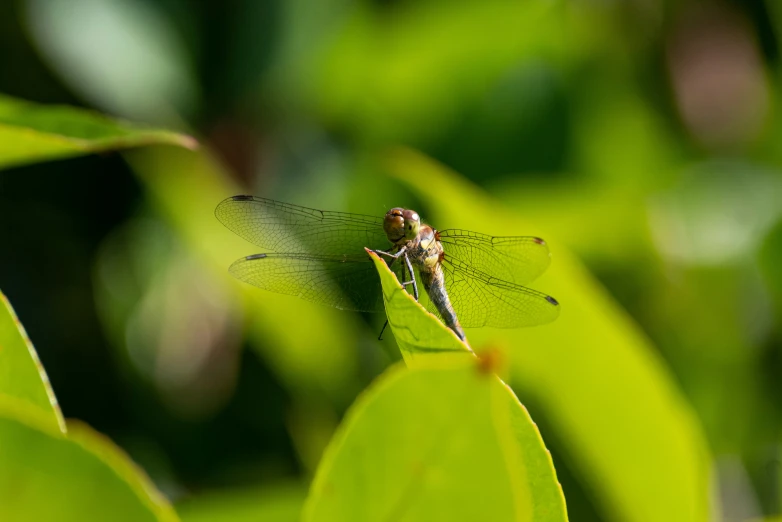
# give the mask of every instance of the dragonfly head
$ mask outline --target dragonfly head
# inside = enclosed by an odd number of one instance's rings
[[[396,243],[404,239],[411,240],[415,238],[418,234],[420,226],[420,217],[415,211],[398,208],[393,208],[386,213],[384,221],[384,229],[388,238],[392,243]]]

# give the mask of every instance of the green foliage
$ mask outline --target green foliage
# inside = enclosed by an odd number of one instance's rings
[[[512,365],[512,384],[540,404],[559,435],[558,439],[575,467],[574,473],[583,478],[615,520],[638,521],[659,520],[688,522],[709,520],[709,483],[711,470],[707,447],[691,411],[677,390],[672,377],[660,363],[648,341],[606,295],[572,255],[556,239],[528,224],[449,170],[412,151],[400,150],[391,156],[388,169],[424,196],[434,214],[423,218],[440,228],[460,227],[499,235],[525,233],[544,237],[553,248],[553,263],[538,286],[561,301],[562,314],[554,325],[528,329],[506,330],[477,329],[465,331],[474,346],[508,346]]]
[[[472,357],[466,355],[431,358],[412,369],[391,368],[356,401],[327,450],[315,479],[305,512],[305,521],[397,520],[414,521],[449,520],[515,521],[567,521],[564,500],[548,453],[532,420],[507,386]]]
[[[33,346],[7,298],[0,291],[0,395],[16,399],[42,411],[49,426],[65,431],[65,423],[45,371]]]
[[[478,361],[448,328],[424,309],[403,289],[383,260],[371,253],[381,279],[389,322],[409,369],[391,368],[357,399],[327,449],[312,486],[304,521],[422,520],[508,521],[512,520],[567,521],[565,503],[549,454],[533,421],[513,393],[492,371],[490,359]]]
[[[322,461],[310,497],[306,520],[362,520],[392,517],[402,520],[426,520],[446,516],[450,520],[567,520],[564,501],[551,460],[534,423],[508,387],[485,364],[474,359],[456,337],[403,290],[383,261],[373,256],[381,277],[391,328],[400,335],[400,349],[415,369],[393,368],[357,402]],[[11,518],[74,520],[97,518],[111,508],[114,520],[177,520],[174,512],[127,457],[110,442],[82,424],[69,423],[67,434],[60,431],[44,408],[51,404],[33,404],[23,391],[31,388],[30,396],[46,395],[43,385],[46,373],[27,370],[25,386],[8,387],[0,401],[0,515]],[[0,321],[5,345],[12,347],[3,366],[20,374],[37,359],[9,305]],[[283,520],[298,513],[296,495],[290,502],[266,502],[267,515]],[[237,508],[231,519],[245,515],[256,518],[262,511]],[[424,358],[436,351],[463,353]],[[193,520],[210,511],[200,509],[187,517]],[[225,516],[227,512],[222,508],[214,515]]]
[[[237,1],[227,11],[189,0],[160,2],[117,0],[22,0],[0,3],[0,71],[0,90],[45,103],[73,103],[154,126],[192,129],[206,145],[194,152],[191,137],[117,121],[86,110],[25,102],[0,95],[0,287],[10,290],[67,413],[106,428],[169,494],[184,520],[297,520],[314,473],[308,516],[344,519],[397,502],[413,519],[433,500],[431,519],[453,518],[454,506],[431,485],[447,485],[457,504],[492,498],[492,508],[464,507],[459,516],[541,519],[540,505],[566,516],[556,479],[562,483],[570,519],[598,522],[777,520],[782,506],[780,375],[782,371],[782,167],[779,54],[782,16],[781,2],[569,2],[564,0],[371,2]],[[413,208],[434,227],[544,237],[553,263],[534,287],[559,299],[563,313],[553,324],[522,330],[466,330],[476,360],[448,329],[420,309],[378,264],[392,326],[378,343],[382,315],[346,313],[253,288],[232,279],[225,269],[237,258],[260,251],[221,227],[212,210],[226,196],[249,193],[316,208],[380,216],[391,206]],[[0,308],[0,519],[103,518],[170,519],[174,514],[129,460],[105,439],[63,419],[33,349],[6,302]],[[530,418],[491,371],[485,352],[504,355],[501,375],[533,415],[556,464],[556,478]],[[107,158],[33,163],[154,144]],[[394,153],[388,177],[378,153],[400,143],[420,152]],[[471,455],[458,455],[453,443],[487,440]],[[377,469],[387,459],[388,477],[354,457],[360,447]],[[418,439],[443,452],[420,458]],[[357,394],[359,400],[334,438],[335,429]],[[407,366],[382,373],[400,354]],[[430,427],[411,443],[409,431]],[[541,489],[525,474],[539,471]]]
[[[35,162],[76,156],[91,153],[156,144],[166,144],[192,148],[198,145],[192,137],[163,130],[149,129],[123,122],[112,120],[104,116],[83,110],[65,106],[42,106],[0,94],[0,169]]]
[[[567,52],[562,39],[549,29],[553,23],[562,23],[563,5],[558,2],[518,2],[487,1],[479,3],[460,2],[443,9],[439,3],[414,3],[399,11],[393,23],[359,4],[324,59],[317,91],[312,93],[330,114],[360,124],[365,135],[390,141],[418,142],[450,120],[458,109],[483,94],[486,86],[525,60],[542,54],[560,61]],[[463,46],[453,45],[452,34],[473,34],[477,25],[495,28],[471,41],[468,53]],[[361,93],[373,92],[371,99]]]
[[[299,522],[306,491],[300,484],[284,484],[272,487],[239,489],[210,493],[186,500],[176,505],[177,512],[183,522],[257,522],[261,521],[278,522]]]
[[[0,520],[43,520],[74,521],[103,519],[135,521],[178,521],[174,511],[141,470],[118,448],[110,441],[79,422],[68,422],[67,430],[34,350],[5,297],[1,295],[4,306],[0,315],[0,385]]]

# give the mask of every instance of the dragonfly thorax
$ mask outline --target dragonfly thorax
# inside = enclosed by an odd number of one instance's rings
[[[443,248],[441,244],[437,239],[436,233],[434,229],[427,225],[421,225],[418,234],[415,239],[409,241],[406,245],[412,263],[419,266],[422,270],[432,270],[440,261],[443,254]]]

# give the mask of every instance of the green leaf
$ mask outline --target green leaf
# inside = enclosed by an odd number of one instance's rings
[[[70,422],[67,429],[43,368],[30,341],[7,299],[0,292],[0,445],[0,520],[96,520],[106,518],[107,508],[118,511],[110,515],[112,520],[151,520],[170,521],[177,520],[175,513],[151,483],[127,456],[107,439],[83,424]]]
[[[27,33],[38,52],[52,71],[77,95],[91,104],[114,114],[156,122],[175,121],[194,116],[200,100],[193,58],[190,54],[179,24],[165,4],[157,2],[139,2],[123,0],[28,0],[24,2]],[[221,74],[221,86],[227,80]]]
[[[52,520],[65,521],[104,520],[137,522],[146,521],[178,521],[174,511],[138,468],[111,442],[82,424],[70,424],[67,436],[52,426],[48,415],[15,398],[0,395],[0,520]]]
[[[380,259],[378,255],[368,250],[369,255],[373,260],[380,276],[384,297],[384,302],[390,327],[406,363],[410,365],[424,357],[440,352],[469,351],[469,347],[458,338],[453,331],[448,328],[438,319],[426,310],[405,290],[384,261]]]
[[[65,423],[45,371],[30,340],[7,298],[0,291],[0,394],[12,397],[42,410],[49,427],[65,432]]]
[[[177,504],[176,509],[183,522],[216,522],[220,521],[241,522],[256,522],[260,521],[279,522],[299,522],[306,493],[306,489],[299,484],[276,484],[271,487],[258,487],[250,489],[237,489],[203,494]]]
[[[185,135],[163,130],[150,129],[110,119],[95,113],[67,106],[44,106],[0,95],[0,168],[112,150],[156,144],[175,145],[192,149],[198,147],[195,139]]]
[[[535,401],[554,430],[571,467],[591,494],[607,520],[630,521],[700,522],[709,520],[711,459],[698,421],[648,339],[562,244],[539,228],[529,225],[468,182],[427,158],[408,150],[399,150],[390,157],[389,170],[412,187],[435,213],[424,217],[437,228],[461,228],[499,235],[538,235],[546,239],[552,251],[552,266],[536,287],[556,297],[562,305],[561,317],[553,324],[535,328],[510,330],[472,329],[466,333],[474,345],[511,346],[512,383]]]
[[[567,521],[564,499],[549,455],[534,423],[508,387],[469,354],[452,354],[428,358],[425,364],[406,370],[398,366],[392,368],[362,394],[350,410],[326,452],[316,475],[305,509],[306,522],[388,520],[412,522],[438,520],[461,521]]]

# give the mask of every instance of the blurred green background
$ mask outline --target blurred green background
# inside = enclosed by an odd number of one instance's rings
[[[680,394],[695,437],[706,437],[708,482],[702,489],[714,506],[712,520],[740,521],[782,514],[782,121],[780,117],[782,4],[775,1],[550,0],[496,1],[390,0],[356,1],[21,0],[0,2],[0,92],[32,101],[73,105],[197,136],[203,145],[198,152],[159,146],[12,168],[0,173],[0,284],[35,343],[66,417],[79,418],[113,439],[141,465],[187,520],[246,517],[293,520],[324,447],[355,395],[398,356],[392,338],[376,341],[382,317],[336,312],[233,282],[225,269],[234,259],[257,251],[219,225],[212,214],[218,201],[236,193],[250,193],[317,208],[381,215],[392,206],[412,207],[437,228],[464,227],[487,233],[545,236],[553,253],[552,272],[534,286],[559,298],[567,315],[567,287],[588,306],[594,294],[614,309],[606,320],[640,333],[641,360],[663,376],[661,396]],[[656,520],[612,505],[600,472],[592,475],[543,391],[518,376],[517,389],[551,449],[573,521]],[[513,334],[467,331],[468,337],[524,354],[551,350],[589,362],[592,344],[612,348],[611,340],[564,322]],[[570,250],[607,289],[554,280]],[[469,204],[472,197],[502,208],[530,226],[522,230],[494,221]],[[634,456],[633,436],[624,437],[624,418],[608,416],[583,431],[605,430],[628,442],[623,454]],[[463,201],[446,211],[436,196],[452,189],[457,178]],[[623,360],[609,358],[594,374],[625,375]],[[573,402],[586,391],[566,382],[555,389]],[[649,481],[675,484],[680,472],[675,465]],[[644,457],[627,465],[644,476]],[[443,178],[428,172],[443,168],[457,172]],[[623,396],[618,385],[605,393]]]

